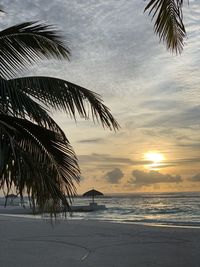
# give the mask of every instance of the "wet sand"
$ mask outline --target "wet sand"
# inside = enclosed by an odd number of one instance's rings
[[[152,267],[189,267],[200,267],[200,229],[192,229],[160,227],[111,223],[107,222],[68,220],[59,220],[53,227],[49,220],[13,217],[4,214],[0,216],[0,234],[1,238],[0,247],[0,267],[20,267],[31,266],[38,267],[53,266],[58,267],[62,266],[77,267]]]

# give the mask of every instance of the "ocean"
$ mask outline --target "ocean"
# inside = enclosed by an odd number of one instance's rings
[[[131,223],[169,225],[173,225],[200,226],[200,192],[186,192],[182,193],[154,193],[119,195],[112,195],[94,199],[99,204],[107,205],[107,210],[101,210],[93,212],[81,213],[73,213],[72,218],[76,219],[95,220],[99,220],[116,222],[121,223]],[[88,204],[91,200],[88,198],[77,198],[73,201],[75,205],[83,205]]]
[[[132,223],[158,225],[166,225],[191,226],[200,227],[200,192],[185,192],[183,193],[155,193],[133,194],[108,195],[101,197],[95,198],[95,202],[100,205],[104,205],[108,208],[105,210],[99,210],[91,212],[73,212],[71,218],[81,220],[93,220],[108,221],[122,223]],[[73,205],[87,205],[91,202],[91,198],[76,197],[74,200]],[[31,215],[19,215],[26,217]],[[4,203],[3,198],[0,202]]]

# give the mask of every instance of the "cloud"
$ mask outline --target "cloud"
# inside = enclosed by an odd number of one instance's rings
[[[186,108],[182,107],[182,111],[180,108],[176,112],[174,116],[174,111],[170,110],[167,112],[160,113],[156,118],[148,122],[143,125],[145,127],[151,127],[156,125],[160,127],[171,127],[182,128],[194,126],[199,125],[199,121],[200,105],[195,105],[197,106]]]
[[[120,182],[124,175],[122,171],[118,168],[116,168],[111,171],[106,173],[105,177],[108,182],[112,184],[118,184]]]
[[[85,139],[79,140],[76,142],[81,143],[89,143],[87,144],[93,143],[91,144],[95,143],[96,144],[105,142],[105,139],[101,138],[93,138],[89,139]]]
[[[199,150],[200,148],[200,141],[197,143],[190,143],[178,144],[175,146],[185,148],[192,150]],[[200,161],[200,157],[199,160],[197,161]]]
[[[141,77],[141,73],[144,67],[149,70],[150,59],[154,59],[154,54],[159,54],[161,47],[152,32],[152,25],[148,16],[143,14],[145,4],[141,1],[132,1],[122,0],[118,1],[112,0],[109,1],[105,0],[100,1],[86,0],[82,1],[78,0],[70,1],[55,0],[50,3],[46,0],[41,1],[37,0],[33,1],[29,0],[13,1],[9,4],[4,0],[2,4],[8,12],[2,23],[6,26],[28,20],[44,20],[57,25],[63,32],[70,44],[72,51],[72,61],[70,67],[66,70],[66,64],[62,72],[59,66],[55,71],[58,75],[62,74],[65,78],[68,72],[71,81],[84,84],[89,88],[94,88],[95,91],[103,92],[107,95],[114,95],[118,92],[122,95],[127,92],[129,96],[129,84],[134,72]],[[48,66],[46,72],[52,71]],[[138,83],[135,80],[133,84]]]
[[[152,162],[148,160],[134,160],[124,157],[113,157],[112,155],[106,154],[102,154],[92,153],[94,154],[84,155],[79,155],[78,158],[81,164],[86,165],[91,165],[89,166],[95,165],[96,168],[97,164],[99,168],[105,168],[103,169],[110,168],[117,168],[120,166],[137,166],[142,165],[151,164]]]
[[[197,174],[188,179],[189,181],[194,182],[200,182],[200,173]]]
[[[113,156],[109,154],[105,154],[91,153],[93,154],[85,155],[80,155],[79,154],[78,159],[81,165],[87,166],[88,165],[92,167],[93,166],[98,166],[99,169],[109,169],[114,168],[112,169],[118,168],[122,168],[128,166],[146,166],[148,165],[155,169],[159,169],[171,167],[176,166],[181,166],[198,163],[200,162],[200,157],[183,158],[181,159],[167,160],[155,166],[152,165],[152,161],[146,160],[133,160],[129,158],[123,157],[113,157]]]
[[[177,175],[163,174],[157,171],[152,170],[148,172],[146,172],[139,170],[135,170],[132,172],[132,176],[134,176],[129,180],[129,184],[132,184],[138,186],[146,186],[154,184],[163,183],[178,183],[182,181],[182,180],[181,176]]]
[[[167,164],[165,165],[169,165],[171,164],[173,166],[181,165],[192,164],[199,163],[200,161],[200,157],[191,157],[193,158],[178,159],[171,161],[166,162],[168,161],[166,161],[164,165]]]
[[[81,163],[89,163],[93,164],[100,163],[112,163],[119,164],[130,165],[134,162],[132,160],[128,158],[118,157],[113,157],[113,156],[108,154],[104,154],[92,153],[93,154],[85,155],[79,155],[78,157]]]
[[[165,163],[161,168],[179,165],[187,165],[194,169],[192,163],[199,161],[193,157],[198,156],[200,127],[198,129],[200,109],[199,102],[200,98],[199,89],[200,76],[199,71],[199,48],[200,44],[199,25],[200,5],[199,1],[191,1],[190,8],[185,8],[184,15],[187,21],[187,30],[188,36],[187,45],[181,57],[170,55],[158,40],[153,33],[153,25],[149,16],[142,13],[146,2],[135,0],[131,1],[125,0],[104,0],[100,1],[90,0],[66,0],[44,1],[18,0],[9,1],[3,0],[1,3],[7,13],[4,17],[0,18],[2,28],[28,20],[44,20],[48,23],[57,25],[63,32],[64,37],[69,43],[72,53],[71,64],[64,62],[42,64],[40,68],[36,67],[24,75],[42,75],[59,77],[81,85],[102,95],[106,105],[111,109],[112,113],[120,123],[122,127],[120,131],[123,135],[118,134],[114,137],[109,137],[107,142],[100,138],[99,129],[88,121],[78,120],[78,129],[65,117],[56,112],[55,119],[68,135],[70,133],[77,148],[76,152],[84,154],[78,157],[85,170],[89,166],[95,170],[100,169],[106,172],[118,168],[123,170],[127,167],[151,164],[151,162],[140,160],[141,153],[149,148],[169,151],[166,158],[170,161]],[[185,155],[192,159],[181,160],[177,159],[177,155]],[[136,156],[134,161],[133,154],[133,150]],[[94,144],[94,151],[92,146],[87,144]],[[108,154],[101,154],[103,150]],[[92,154],[95,150],[98,154]],[[190,141],[191,136],[195,139]],[[92,129],[92,134],[88,134]],[[200,170],[195,170],[196,174]]]
[[[170,99],[163,99],[157,98],[159,99],[147,100],[140,104],[142,106],[149,109],[150,110],[156,110],[160,111],[161,110],[168,111],[170,108],[170,110],[180,108],[182,107],[182,103],[177,100]]]

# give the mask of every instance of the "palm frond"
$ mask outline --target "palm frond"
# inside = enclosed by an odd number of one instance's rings
[[[168,49],[177,54],[182,52],[184,44],[184,39],[186,36],[186,31],[183,22],[183,16],[182,12],[183,0],[150,0],[146,7],[145,6],[144,12],[148,10],[149,11],[149,15],[152,14],[152,19],[156,18],[155,19],[154,28],[155,29],[155,33],[159,35],[160,41],[162,41],[166,43],[167,50]]]
[[[0,130],[0,176],[1,178],[5,170],[7,163],[9,160],[11,152],[12,152],[11,149],[10,145],[8,145],[9,143],[9,138],[4,127],[1,127]]]
[[[17,87],[15,83],[10,84],[8,80],[0,79],[0,110],[1,114],[4,114],[14,116],[20,118],[29,119],[34,122],[35,122],[39,125],[51,130],[55,131],[63,135],[63,138],[66,138],[63,132],[56,122],[49,115],[47,110],[43,108],[40,104],[35,101],[24,92]]]
[[[41,60],[53,58],[60,59],[69,59],[70,51],[63,43],[57,31],[51,26],[36,22],[26,22],[6,29],[0,32],[0,143],[0,188],[7,188],[8,190],[15,187],[22,198],[26,191],[33,201],[33,205],[37,204],[44,211],[47,202],[51,202],[52,212],[55,212],[57,204],[61,202],[68,208],[72,197],[76,194],[76,189],[75,184],[79,182],[80,173],[79,168],[75,154],[66,137],[62,130],[48,114],[48,109],[63,110],[74,118],[78,115],[86,119],[92,118],[94,120],[111,129],[117,130],[119,125],[103,102],[101,96],[87,89],[64,80],[48,77],[28,77],[12,79],[18,73],[32,64]]]
[[[0,186],[10,188],[14,185],[22,197],[25,191],[28,192],[33,200],[36,201],[40,208],[44,210],[45,205],[47,201],[51,200],[56,207],[60,199],[66,207],[70,205],[65,196],[67,194],[69,201],[76,194],[75,183],[79,182],[80,173],[76,157],[68,141],[64,140],[59,134],[34,124],[26,120],[0,114],[1,144],[3,144],[2,140],[4,139],[7,145],[7,146],[0,145],[1,152],[0,150],[1,156],[9,146],[9,157],[5,162],[5,166],[1,167],[1,171],[2,175],[0,179]]]
[[[39,77],[25,77],[9,80],[10,86],[17,87],[30,96],[31,96],[40,101],[45,105],[52,108],[65,111],[71,116],[75,118],[76,116],[76,111],[83,118],[87,119],[91,116],[93,120],[99,122],[105,127],[116,130],[119,128],[119,125],[110,112],[108,108],[104,105],[100,95],[93,92],[87,89],[67,81],[55,78],[38,76]]]
[[[32,63],[37,62],[41,60],[53,58],[60,59],[69,59],[70,52],[68,47],[64,44],[60,36],[58,31],[56,31],[55,27],[37,22],[26,22],[8,28],[0,32],[0,76],[3,78],[9,78],[13,77],[21,70],[25,68],[30,67]]]

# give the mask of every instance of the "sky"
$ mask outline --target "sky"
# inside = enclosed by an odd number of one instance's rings
[[[109,108],[121,127],[119,131],[115,132],[104,129],[98,124],[78,118],[76,123],[63,113],[56,113],[52,111],[52,115],[67,135],[78,157],[82,174],[80,183],[77,187],[77,192],[81,193],[92,188],[108,193],[200,191],[200,95],[199,91],[200,75],[199,71],[200,61],[200,1],[190,0],[190,5],[184,7],[184,20],[187,32],[183,54],[177,56],[170,53],[154,34],[151,18],[143,11],[147,1],[139,0],[44,0],[11,0],[9,2],[4,0],[0,2],[7,14],[0,17],[1,29],[26,21],[43,21],[57,26],[62,32],[64,38],[71,49],[72,55],[70,62],[42,62],[39,67],[35,66],[25,72],[24,75],[46,75],[64,79],[82,86],[101,94],[104,102]],[[154,155],[159,155],[161,159],[156,159]]]

